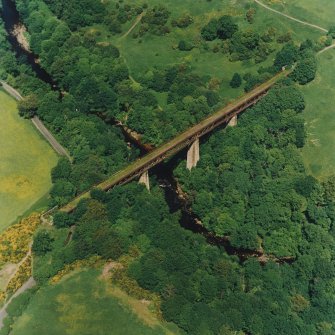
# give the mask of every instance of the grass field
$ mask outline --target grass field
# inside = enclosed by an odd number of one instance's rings
[[[321,179],[335,173],[335,108],[334,104],[335,86],[335,50],[330,50],[318,56],[318,71],[316,79],[311,83],[306,86],[301,87],[306,101],[306,108],[305,113],[307,137],[307,143],[302,152],[305,164],[308,172]],[[288,1],[276,0],[268,0],[263,2],[276,9],[300,19],[320,26],[327,29],[335,22],[334,16],[335,12],[335,1],[329,0],[292,0]],[[282,20],[287,20],[283,17]]]
[[[303,150],[303,155],[306,167],[315,176],[320,178],[334,174],[335,170],[335,107],[334,103],[335,89],[335,50],[329,50],[318,57],[318,74],[316,79],[311,83],[302,89],[306,102],[306,107],[305,114],[307,135],[307,144]]]
[[[21,119],[18,114],[15,101],[1,90],[0,92],[0,115],[1,119],[0,126],[0,225],[0,231],[13,222],[19,216],[24,214],[38,202],[41,205],[45,204],[45,196],[48,192],[51,186],[50,171],[57,161],[57,156],[49,146],[40,136],[33,127],[30,121]],[[44,198],[44,201],[39,199]]]
[[[173,335],[174,333],[161,325],[157,319],[152,320],[153,316],[144,303],[138,302],[136,306],[135,302],[128,303],[122,291],[114,291],[107,282],[99,278],[100,273],[96,270],[86,270],[63,279],[60,283],[40,289],[33,298],[24,314],[15,322],[11,335],[34,335],[38,334],[59,335],[104,335],[108,334],[119,335]]]
[[[334,25],[335,1],[331,0],[288,0],[266,0],[263,2],[272,7],[285,13],[293,16],[301,20],[307,21],[311,23],[319,25],[324,28],[328,30],[331,25]]]
[[[231,89],[229,83],[235,71],[244,74],[248,72],[255,73],[260,66],[266,67],[272,64],[275,52],[264,62],[256,64],[252,61],[240,62],[230,62],[227,56],[219,52],[205,51],[200,46],[188,52],[179,51],[177,47],[180,40],[191,40],[197,47],[201,44],[200,30],[212,17],[218,17],[228,14],[234,16],[242,30],[253,29],[262,33],[271,27],[275,28],[278,35],[290,32],[294,41],[301,41],[307,38],[315,40],[322,36],[322,32],[317,31],[288,20],[283,20],[275,14],[268,11],[261,7],[257,7],[257,12],[255,16],[255,21],[251,26],[245,19],[246,5],[254,3],[250,0],[226,0],[198,1],[195,6],[193,0],[167,0],[163,3],[171,13],[170,19],[176,18],[187,11],[194,19],[194,23],[183,29],[175,27],[169,34],[162,37],[148,34],[141,38],[134,39],[131,32],[126,38],[114,37],[113,41],[119,48],[129,67],[134,78],[138,79],[152,67],[164,68],[170,65],[184,63],[190,64],[193,70],[200,75],[219,79],[221,83],[219,90],[223,97],[230,99],[237,97],[243,92],[242,88],[238,89]],[[162,4],[161,0],[151,0],[150,5]],[[212,47],[219,41],[215,41],[208,44]],[[283,45],[276,45],[277,51]],[[146,1],[136,0],[138,4]]]

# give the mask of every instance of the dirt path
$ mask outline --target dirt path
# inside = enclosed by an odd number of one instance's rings
[[[36,285],[36,282],[32,276],[10,297],[10,298],[0,310],[0,330],[2,329],[3,325],[3,321],[7,315],[6,309],[9,306],[13,299],[20,295],[22,293]],[[14,277],[19,270],[21,266],[27,259],[27,258],[31,256],[32,252],[32,243],[33,245],[32,241],[29,246],[29,249],[25,256],[16,266],[16,270],[11,276],[8,281],[8,284],[13,277],[14,279]]]
[[[0,83],[5,91],[15,99],[19,101],[20,100],[24,99],[23,98],[19,92],[15,89],[9,85],[5,82],[4,81],[0,81]]]
[[[141,20],[145,13],[146,12],[142,12],[136,19],[133,24],[125,34],[121,36],[121,39],[126,38],[137,25]]]
[[[327,47],[326,47],[317,53],[319,55],[331,49],[335,48],[335,41],[333,44]]]
[[[12,275],[10,277],[7,284],[9,284],[9,283],[15,276],[19,270],[22,264],[26,261],[29,256],[31,256],[32,252],[32,241],[29,246],[29,250],[28,251],[24,257],[20,262],[16,264],[16,269]]]
[[[328,30],[324,28],[314,24],[312,24],[308,22],[300,20],[289,15],[283,13],[268,6],[263,3],[259,0],[254,0],[255,2],[266,9],[284,17],[302,24],[319,30],[323,32],[328,32]]]
[[[55,138],[51,133],[45,126],[41,120],[36,116],[34,116],[31,120],[32,122],[36,128],[43,136],[49,143],[58,154],[67,157],[71,162],[71,158],[70,156],[65,149]]]
[[[33,277],[30,277],[15,293],[6,303],[0,310],[0,329],[2,329],[4,320],[7,315],[7,311],[6,310],[9,305],[12,301],[12,300],[27,290],[35,286],[36,284],[36,282]]]

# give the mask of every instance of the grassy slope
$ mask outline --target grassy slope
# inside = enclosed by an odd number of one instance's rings
[[[276,9],[293,16],[299,19],[307,21],[311,23],[319,25],[327,29],[332,25],[334,25],[335,1],[331,0],[291,0],[287,1],[279,0],[267,0],[263,2],[271,6]]]
[[[138,43],[140,39],[133,39],[131,34],[125,38],[113,38],[114,43],[120,48],[122,54],[131,70],[132,76],[137,79],[154,66],[165,67],[172,64],[186,62],[190,64],[195,72],[201,75],[218,78],[222,81],[220,92],[227,99],[235,98],[242,93],[243,89],[232,89],[229,84],[233,74],[237,72],[243,74],[248,72],[255,73],[260,66],[265,67],[272,64],[274,55],[270,56],[267,61],[259,64],[250,61],[244,62],[229,62],[227,56],[219,52],[206,51],[196,48],[189,52],[182,52],[175,48],[181,39],[190,40],[197,45],[201,40],[199,31],[211,17],[219,17],[226,14],[231,14],[237,19],[240,26],[244,29],[251,28],[264,33],[270,27],[275,27],[279,35],[290,31],[294,40],[300,41],[306,38],[317,39],[323,34],[319,32],[291,21],[278,19],[275,15],[258,6],[254,24],[250,25],[244,18],[246,12],[245,5],[253,3],[249,0],[234,1],[230,0],[213,0],[209,2],[204,0],[197,1],[196,7],[192,0],[181,1],[177,0],[167,0],[163,2],[171,13],[171,18],[179,17],[184,12],[190,13],[194,18],[194,23],[185,29],[173,28],[170,34],[163,37],[147,34],[141,38],[142,42]],[[151,0],[150,4],[162,4],[160,0]],[[218,41],[210,43],[212,48]],[[137,4],[144,1],[137,0]]]
[[[313,82],[302,88],[306,101],[306,108],[305,112],[307,136],[307,143],[303,150],[303,156],[307,170],[316,177],[321,178],[334,174],[335,162],[335,131],[335,110],[334,106],[335,84],[335,50],[329,50],[318,57],[318,72],[317,77]],[[281,0],[270,0],[266,2],[275,8],[298,18],[321,26],[327,29],[332,24],[335,22],[334,16],[335,12],[335,1],[331,0],[292,0],[284,2]]]
[[[19,216],[28,210],[41,198],[46,194],[51,186],[50,173],[51,168],[56,164],[57,156],[49,146],[40,136],[35,130],[29,121],[21,119],[18,115],[16,107],[16,102],[2,91],[0,91],[0,113],[1,117],[0,128],[0,221],[0,231],[10,224]]]
[[[24,314],[18,319],[11,334],[14,335],[34,335],[38,334],[59,335],[93,335],[91,334],[102,335],[110,334],[117,335],[155,335],[174,334],[165,328],[156,320],[152,322],[152,317],[145,304],[131,302],[127,303],[136,312],[136,316],[128,307],[126,308],[122,303],[126,302],[126,298],[122,292],[113,289],[104,281],[99,278],[99,273],[95,270],[88,270],[73,275],[64,279],[59,283],[53,286],[48,286],[39,290],[33,298]],[[139,306],[142,304],[142,311]]]
[[[330,50],[319,56],[318,69],[318,75],[314,82],[302,88],[306,101],[306,108],[305,115],[308,138],[307,144],[303,150],[303,155],[306,166],[313,175],[320,178],[334,174],[335,160],[335,109],[334,105],[335,87],[335,50]]]

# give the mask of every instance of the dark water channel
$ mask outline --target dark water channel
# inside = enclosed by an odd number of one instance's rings
[[[237,255],[241,262],[251,257],[258,257],[262,256],[262,252],[251,250],[245,250],[233,247],[227,238],[222,238],[215,236],[199,223],[200,221],[192,211],[190,201],[179,193],[179,188],[176,180],[172,172],[180,162],[186,160],[186,150],[183,150],[168,161],[158,165],[151,170],[150,174],[155,176],[157,183],[164,189],[165,197],[171,213],[175,213],[177,211],[181,211],[181,216],[180,223],[182,227],[195,233],[203,235],[209,243],[225,249],[229,255]],[[26,50],[21,46],[13,32],[16,26],[22,24],[19,14],[16,8],[15,3],[11,0],[1,0],[2,5],[1,15],[5,25],[5,28],[8,34],[8,39],[15,53],[17,58],[30,65],[32,70],[38,78],[51,86],[55,90],[59,89],[50,75],[42,68],[38,62],[38,56]],[[121,127],[126,140],[133,146],[139,149],[141,155],[147,154],[147,149],[142,143],[131,136]],[[291,262],[290,260],[276,260],[278,263]]]

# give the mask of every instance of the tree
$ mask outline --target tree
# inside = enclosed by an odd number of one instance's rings
[[[238,30],[238,25],[234,23],[234,22],[231,16],[225,15],[218,20],[217,29],[217,37],[224,40],[231,38]]]
[[[61,158],[60,158],[56,166],[51,170],[52,181],[55,182],[59,179],[65,179],[65,180],[69,178],[72,170],[71,164],[68,159],[67,159],[63,157]]]
[[[170,15],[170,13],[166,7],[162,5],[158,5],[160,6],[156,6],[151,9],[147,10],[146,13],[141,20],[142,24],[141,28],[145,28],[141,31],[143,32],[148,31],[156,35],[164,35],[170,32],[169,28],[166,24]]]
[[[256,13],[256,12],[255,8],[249,8],[246,14],[246,18],[249,23],[252,24],[254,21],[254,17]]]
[[[70,199],[74,197],[75,193],[76,190],[74,186],[71,182],[60,179],[53,186],[50,192],[50,194],[52,197],[54,201],[53,205],[62,205],[69,201]]]
[[[281,70],[283,66],[291,66],[297,60],[298,56],[298,50],[294,44],[292,43],[288,43],[277,53],[275,58],[274,65],[277,70]]]
[[[189,42],[190,41],[181,40],[178,45],[178,49],[182,51],[188,51],[192,50],[194,46],[193,43]]]
[[[39,230],[35,236],[34,239],[33,243],[32,250],[37,256],[42,256],[48,252],[52,250],[52,243],[54,239],[47,230]]]
[[[206,40],[208,41],[212,41],[217,38],[218,25],[218,21],[216,19],[212,19],[207,25],[202,28],[201,33],[202,37]]]
[[[176,26],[180,28],[185,28],[189,26],[189,25],[193,23],[193,18],[190,14],[186,13],[183,14],[178,18],[174,20],[171,22],[173,26]]]
[[[234,73],[234,74],[230,82],[230,86],[233,88],[237,88],[241,86],[242,82],[242,78],[241,77],[238,73]]]
[[[317,63],[315,58],[314,56],[312,57],[305,58],[299,61],[292,74],[291,73],[291,78],[296,81],[300,83],[298,84],[304,85],[314,80],[316,73],[317,67]]]
[[[71,226],[73,223],[72,217],[68,214],[64,212],[60,211],[59,211],[54,215],[53,219],[53,223],[55,227],[59,228],[63,228]]]
[[[328,35],[332,37],[330,38],[333,38],[334,40],[335,36],[335,25],[331,26],[328,32]]]
[[[30,118],[34,116],[38,108],[39,104],[37,95],[33,94],[31,94],[21,99],[18,103],[19,114],[22,116],[28,117]]]

